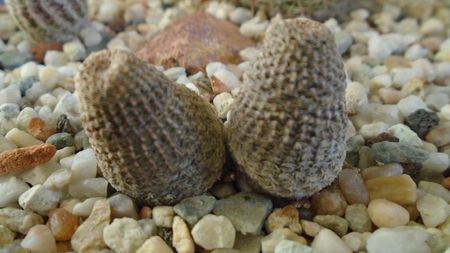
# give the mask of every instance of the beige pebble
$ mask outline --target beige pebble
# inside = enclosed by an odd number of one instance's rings
[[[405,225],[408,223],[410,218],[409,213],[406,209],[399,205],[393,202],[383,199],[372,200],[369,204],[368,209],[369,216],[374,224],[379,227],[388,227],[390,228]]]
[[[300,234],[302,233],[302,229],[299,218],[299,214],[298,209],[291,205],[281,208],[276,209],[270,214],[266,220],[265,224],[265,228],[268,233],[270,233],[279,228],[285,228],[285,227],[290,229],[294,232]]]
[[[158,206],[153,208],[152,212],[153,218],[157,226],[168,228],[171,228],[172,226],[173,219],[175,214],[172,206]]]
[[[175,216],[173,220],[173,224],[172,228],[173,234],[172,241],[173,245],[177,251],[177,253],[194,253],[195,251],[195,246],[193,241],[188,227],[184,220],[179,217],[180,216]]]
[[[142,246],[135,252],[137,253],[174,253],[172,250],[161,237],[157,236],[153,236],[146,240]]]
[[[16,128],[12,128],[5,136],[5,138],[19,147],[24,147],[42,144],[42,141],[39,140],[35,138],[31,135],[26,132],[23,131]]]

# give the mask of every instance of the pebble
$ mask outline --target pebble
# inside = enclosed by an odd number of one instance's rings
[[[282,208],[278,208],[273,211],[267,218],[265,222],[265,230],[270,233],[277,229],[282,228],[288,228],[292,231],[298,234],[302,234],[302,228],[300,222],[299,214],[298,209],[291,205],[289,205]]]
[[[17,128],[12,128],[5,136],[5,138],[19,147],[25,147],[37,145],[42,144],[42,142],[38,140],[29,134]]]
[[[0,253],[12,253],[10,252],[17,253],[30,253],[30,251],[26,249],[25,249],[20,245],[22,241],[21,239],[16,239],[18,240],[15,240],[11,243],[0,249]]]
[[[46,188],[52,191],[58,191],[65,190],[66,188],[69,184],[72,178],[72,174],[71,170],[63,168],[57,170],[50,175],[43,184]]]
[[[441,198],[445,200],[446,202],[450,203],[450,191],[445,188],[441,185],[433,182],[422,181],[418,183],[418,188],[424,192],[428,193]]]
[[[253,15],[252,11],[246,8],[240,7],[236,7],[229,15],[229,17],[232,22],[240,25],[251,19],[253,16]]]
[[[418,136],[423,137],[434,127],[438,125],[439,121],[439,119],[435,112],[428,112],[428,111],[424,109],[420,109],[408,115],[405,121],[405,124],[410,127],[411,130],[415,132]]]
[[[439,110],[444,106],[450,103],[450,98],[446,94],[436,93],[432,93],[427,95],[426,94],[425,101],[428,107],[433,109],[435,110]]]
[[[36,111],[33,108],[27,107],[21,110],[16,120],[18,128],[22,130],[26,130],[29,123],[31,119],[36,117],[37,115]]]
[[[0,248],[2,248],[9,244],[13,242],[15,237],[15,233],[6,227],[7,226],[0,225]]]
[[[405,225],[409,222],[410,218],[409,214],[407,210],[401,206],[393,202],[383,199],[375,199],[370,202],[368,208],[368,212],[371,219],[374,224],[378,227],[396,227],[400,226]]]
[[[372,234],[367,232],[365,233],[352,232],[342,237],[342,239],[353,251],[354,252],[364,251],[366,249],[367,239],[370,234]]]
[[[430,249],[426,242],[429,236],[425,230],[421,228],[415,227],[397,227],[395,228],[381,228],[372,233],[368,238],[367,243],[367,251],[371,253],[406,253],[404,252],[413,253],[431,253]]]
[[[450,122],[447,122],[440,124],[434,128],[430,131],[428,133],[425,137],[426,141],[432,143],[437,147],[441,147],[450,144]]]
[[[18,177],[24,181],[33,185],[43,184],[50,175],[58,169],[60,168],[58,163],[52,160],[49,161],[49,162],[39,165],[30,170],[25,171],[20,174],[18,174]]]
[[[71,41],[73,42],[68,42],[63,45],[63,50],[65,54],[66,54],[70,61],[74,62],[79,61],[81,61],[87,57],[87,53],[86,49],[82,43],[78,41]]]
[[[343,253],[352,253],[352,251],[342,239],[332,231],[329,229],[323,228],[317,235],[314,239],[311,245],[312,249],[316,251],[322,253],[320,252],[326,253],[324,252]]]
[[[400,112],[397,106],[395,105],[378,105],[376,106],[375,106],[372,112],[372,120],[375,121],[381,121],[387,124],[392,126],[393,125],[398,124],[403,122],[403,117]]]
[[[389,125],[383,122],[376,122],[374,123],[366,124],[361,127],[359,131],[360,134],[366,139],[373,138],[387,131],[389,127]]]
[[[403,168],[400,164],[396,163],[390,163],[384,165],[368,167],[361,172],[361,174],[364,180],[368,180],[373,178],[382,177],[399,176],[403,174]]]
[[[281,240],[283,241],[279,242],[275,248],[275,249],[274,253],[314,253],[313,249],[300,243],[289,240]]]
[[[73,179],[74,181],[78,180],[91,178],[95,178],[95,177],[97,173],[97,162],[94,151],[90,148],[84,150],[77,153],[73,159],[72,165],[71,168],[73,175]]]
[[[235,243],[234,245],[234,249],[239,250],[239,252],[244,253],[260,253],[261,251],[261,243],[262,235],[253,235],[247,234],[249,235],[243,235],[240,233],[236,233]]]
[[[177,253],[195,253],[195,246],[188,227],[184,220],[179,217],[180,216],[175,216],[173,222],[172,230],[173,232],[172,243],[174,247],[177,251]]]
[[[172,250],[161,237],[157,236],[153,236],[146,240],[142,246],[135,252],[137,253],[174,253]]]
[[[77,199],[73,199],[73,202],[70,204],[73,205],[72,210],[68,210],[72,213],[81,217],[88,217],[91,213],[93,209],[95,202],[97,202],[99,200],[103,200],[104,198],[99,197],[96,197],[92,198],[88,198],[81,202]]]
[[[426,57],[429,51],[427,48],[423,47],[419,44],[414,44],[406,50],[405,54],[405,58],[409,60],[415,60],[420,59]]]
[[[214,105],[218,113],[218,116],[222,119],[226,119],[227,117],[227,113],[230,111],[231,107],[231,106],[234,102],[234,100],[230,93],[226,92],[222,92],[214,97],[213,102]]]
[[[437,196],[427,193],[418,198],[416,205],[422,219],[422,220],[426,227],[436,227],[442,223],[446,220],[450,213],[450,207],[447,202],[443,199]]]
[[[74,140],[71,134],[67,133],[57,133],[48,137],[47,141],[46,139],[46,143],[48,143],[54,145],[58,150],[69,146],[74,146]]]
[[[58,67],[59,66],[63,66],[67,64],[69,59],[68,59],[67,55],[66,55],[62,52],[54,50],[48,50],[45,54],[44,61],[45,65],[50,66]]]
[[[393,89],[389,89],[390,86],[392,86],[392,79],[391,75],[387,74],[383,74],[373,77],[370,81],[372,85],[383,87],[378,90],[379,94],[384,93],[385,95],[381,97],[386,97],[385,102],[389,101],[390,103],[389,104],[393,103],[396,99],[391,99],[391,95],[393,97],[392,91],[393,92],[397,91]]]
[[[19,51],[8,51],[1,53],[0,54],[0,64],[4,69],[8,70],[12,70],[19,67],[25,63],[31,60],[31,56],[27,53],[23,53]]]
[[[35,138],[41,141],[45,142],[48,138],[54,134],[55,134],[55,130],[53,128],[49,127],[47,123],[43,120],[37,117],[35,117],[31,119],[30,120],[26,129],[28,133],[29,133]]]
[[[14,144],[10,142],[4,137],[0,133],[0,153],[6,151],[6,150],[10,150],[18,147]]]
[[[0,208],[6,207],[9,204],[17,202],[20,195],[25,192],[30,188],[26,183],[14,176],[2,176],[4,177],[0,177]]]
[[[334,35],[334,37],[338,51],[341,55],[348,51],[348,50],[352,45],[353,41],[352,37],[350,33],[344,30],[340,30],[342,31],[337,31]]]
[[[377,35],[374,35],[369,39],[368,44],[369,57],[378,60],[383,60],[392,54],[393,50],[392,46],[381,36]]]
[[[146,235],[147,238],[155,235],[158,233],[158,228],[156,224],[153,220],[147,218],[143,218],[137,221],[139,225],[143,230]]]
[[[420,26],[420,30],[421,34],[428,35],[441,32],[444,30],[445,26],[442,21],[436,18],[428,18],[423,22],[421,28]]]
[[[74,138],[75,147],[77,150],[84,149],[88,149],[90,146],[90,144],[87,136],[85,132],[83,131],[81,131],[77,133]]]
[[[77,216],[72,214],[63,208],[58,208],[51,210],[48,214],[49,220],[48,218],[47,224],[51,231],[56,241],[69,241],[75,232],[78,227],[80,223],[80,218]]]
[[[417,136],[418,135],[407,126],[403,124],[396,124],[388,129],[389,133],[390,133],[399,139],[399,142],[404,144],[418,147],[422,146],[423,143],[422,140]]]
[[[349,114],[355,114],[366,107],[368,103],[367,93],[365,87],[361,84],[357,82],[351,82],[347,84],[347,86],[345,92],[346,109]]]
[[[314,222],[306,220],[301,220],[300,222],[302,226],[303,230],[305,234],[311,237],[315,237],[320,231],[322,228],[323,227]]]
[[[442,174],[450,165],[450,160],[449,156],[445,153],[431,153],[429,159],[428,159],[422,164],[422,168],[420,172],[420,178],[424,178],[428,180],[434,180],[432,179],[441,180],[442,178]]]
[[[61,97],[54,109],[54,113],[59,116],[62,114],[65,114],[70,116],[75,115],[79,115],[79,100],[77,96],[73,94],[69,93]]]
[[[69,194],[73,197],[78,198],[103,197],[107,197],[107,191],[108,183],[106,179],[102,177],[97,177],[99,178],[89,178],[77,181],[70,183],[68,190]]]
[[[422,109],[427,110],[427,106],[423,100],[419,97],[414,95],[409,95],[409,96],[402,99],[397,104],[403,116],[406,117],[420,109]]]
[[[114,219],[112,223],[106,226],[103,230],[103,239],[108,247],[114,251],[114,252],[121,253],[135,252],[145,241],[148,237],[143,230],[136,220],[129,218],[125,217],[125,218]]]
[[[47,226],[43,225],[37,225],[31,228],[22,241],[20,245],[24,248],[34,253],[57,253],[56,243],[50,230]]]
[[[362,204],[354,204],[348,206],[345,213],[345,218],[348,222],[349,226],[352,231],[363,233],[364,232],[371,232],[372,230],[372,223],[366,206]]]
[[[45,66],[39,70],[39,77],[40,83],[44,85],[47,89],[51,90],[55,88],[60,78],[59,73],[56,67],[50,66]]]
[[[220,199],[228,197],[237,193],[236,190],[232,184],[215,184],[210,190],[211,194]]]
[[[258,16],[256,16],[251,19],[245,22],[241,25],[239,30],[241,34],[247,37],[257,38],[263,36],[265,32],[269,25],[268,21],[263,19]]]
[[[162,227],[169,228],[173,227],[172,226],[173,219],[175,215],[174,210],[172,206],[158,206],[153,208],[152,212],[153,218],[157,226]]]
[[[357,203],[368,204],[369,200],[369,196],[363,179],[359,173],[355,170],[351,169],[343,169],[340,173],[338,179],[340,189],[346,200],[347,204],[353,204]]]
[[[417,200],[416,185],[415,183],[409,175],[400,175],[402,176],[380,177],[374,178],[366,181],[366,184],[369,194],[371,200],[378,199],[385,199],[394,202],[398,204],[413,204]]]
[[[216,199],[214,197],[206,195],[202,195],[200,196],[196,196],[185,199],[175,205],[173,209],[175,213],[185,220],[190,226],[195,225],[196,222],[204,216],[209,213],[214,209],[216,203]]]
[[[337,235],[342,236],[346,234],[348,230],[348,224],[347,220],[336,215],[316,215],[313,220],[320,225],[324,227],[333,230]]]
[[[226,86],[227,89],[230,90],[237,88],[241,86],[241,83],[239,79],[232,72],[225,68],[222,68],[214,72],[213,77],[217,79]]]
[[[42,217],[34,213],[20,209],[14,208],[2,208],[0,211],[0,225],[6,226],[6,227],[15,232],[18,232],[22,234],[27,234],[31,227],[36,226],[34,225],[42,224],[44,221]]]
[[[106,245],[103,239],[103,231],[105,227],[109,224],[110,220],[110,207],[108,201],[105,199],[96,202],[90,215],[78,228],[75,233],[72,237],[71,242],[72,249],[78,252],[85,251],[96,250],[100,250],[106,248]]]
[[[371,148],[372,150],[373,157],[376,161],[384,164],[396,162],[403,163],[421,163],[425,161],[429,158],[429,153],[419,148],[415,147],[402,143],[396,143],[384,141],[377,143],[373,144]]]
[[[191,233],[194,240],[196,244],[207,250],[211,250],[219,248],[232,248],[235,241],[236,231],[233,225],[229,219],[223,216],[219,216],[208,214],[201,219],[192,229]]]
[[[228,218],[232,223],[236,229],[238,231],[243,234],[258,234],[260,233],[266,218],[272,210],[272,203],[270,199],[264,196],[253,193],[242,192],[224,199],[218,200],[213,211],[215,215],[222,215]]]
[[[109,203],[111,208],[111,214],[113,218],[117,218],[128,217],[136,219],[138,218],[138,214],[136,210],[136,207],[134,202],[131,198],[124,194],[120,193],[118,193],[108,198]]]
[[[306,245],[307,243],[305,239],[292,231],[290,229],[284,228],[280,228],[282,229],[277,229],[273,231],[273,232],[266,236],[261,239],[261,247],[262,253],[274,253],[276,247],[281,241],[286,240],[294,241],[301,244]]]
[[[332,215],[343,216],[346,210],[347,204],[343,195],[337,187],[333,186],[332,187],[328,187],[317,193],[312,196],[311,201],[311,207],[315,210],[317,214],[328,215]]]
[[[20,88],[16,85],[11,85],[1,90],[0,91],[0,104],[4,104],[8,103],[15,104],[19,104],[21,99],[21,95]]]
[[[96,31],[93,27],[89,26],[88,26],[84,28],[80,31],[80,32],[81,39],[83,40],[85,46],[89,48],[96,46],[101,43],[102,39],[102,37],[99,32]]]
[[[21,195],[18,200],[20,206],[25,210],[30,210],[36,212],[40,214],[46,214],[52,209],[56,208],[60,200],[61,196],[59,193],[51,191],[42,185],[38,184],[29,189]]]

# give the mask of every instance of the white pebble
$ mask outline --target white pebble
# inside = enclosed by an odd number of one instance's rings
[[[51,160],[50,161],[44,164],[39,165],[30,170],[24,172],[18,175],[19,178],[32,185],[34,185],[43,184],[50,175],[59,168],[59,165],[55,162]]]
[[[27,130],[29,123],[31,119],[37,117],[37,114],[35,110],[29,107],[25,107],[19,114],[17,117],[16,121],[18,128],[22,129],[23,130]]]
[[[84,43],[87,47],[93,47],[98,45],[102,41],[102,37],[99,32],[92,27],[88,26],[87,26],[80,31],[80,35]]]
[[[74,181],[91,178],[95,178],[95,177],[97,173],[97,162],[94,151],[90,148],[89,147],[88,149],[78,152],[73,159],[71,169],[73,173],[73,179]]]
[[[25,78],[30,77],[34,77],[38,75],[38,67],[36,63],[34,62],[28,62],[20,67],[20,75],[22,79]]]
[[[51,108],[54,108],[58,101],[54,96],[48,93],[45,93],[39,97],[38,102],[45,106],[47,106]]]
[[[405,58],[409,60],[414,60],[425,57],[428,53],[428,49],[421,46],[422,45],[416,44],[410,47],[409,47],[405,53]]]
[[[312,243],[312,248],[318,252],[323,252],[323,253],[327,252],[340,253],[352,253],[352,251],[343,240],[332,231],[328,229],[324,228],[323,228],[314,239]]]
[[[144,243],[147,238],[147,236],[136,220],[129,218],[119,218],[121,219],[116,219],[110,224],[105,227],[103,231],[103,238],[107,246],[115,252],[119,253],[123,253],[134,252]]]
[[[196,223],[196,224],[192,229],[191,233],[196,244],[207,250],[211,250],[219,248],[232,248],[234,244],[236,235],[235,229],[230,221],[226,217],[222,216],[217,216],[209,214]]]
[[[374,59],[381,60],[385,59],[386,58],[392,54],[393,50],[389,44],[380,36],[379,35],[375,35],[370,38],[368,42],[369,57]]]
[[[73,197],[78,198],[101,197],[106,197],[107,195],[107,187],[108,183],[106,179],[102,177],[98,177],[100,178],[89,178],[81,180],[74,182],[69,185],[69,194]]]
[[[407,126],[403,124],[396,124],[388,129],[389,133],[390,133],[396,137],[399,138],[399,142],[409,145],[415,146],[418,147],[422,146],[423,142],[422,141],[417,135],[414,131],[413,131]]]
[[[423,222],[426,227],[435,227],[445,222],[450,213],[450,207],[448,203],[443,199],[437,196],[430,194],[426,193],[418,198],[416,205],[417,209],[419,212]]]
[[[157,226],[168,228],[171,228],[172,226],[173,219],[175,215],[174,211],[172,206],[158,206],[153,208],[152,213],[153,219],[155,222]]]
[[[378,75],[371,79],[371,81],[370,81],[373,85],[385,87],[389,87],[392,86],[392,79],[391,75],[387,74],[381,74],[383,75]]]
[[[92,211],[94,205],[96,201],[104,199],[105,198],[96,197],[94,198],[89,198],[80,203],[75,201],[75,203],[71,211],[73,214],[82,217],[88,217]]]
[[[353,40],[351,36],[351,34],[346,31],[339,31],[334,34],[334,36],[335,40],[338,51],[341,55],[345,53],[351,46],[353,42]]]
[[[67,114],[73,116],[77,116],[79,113],[79,101],[78,97],[74,94],[69,93],[69,94],[64,95],[55,106],[54,113],[61,114]]]
[[[398,124],[404,121],[404,120],[397,105],[378,105],[374,107],[372,114],[372,120],[375,122],[383,122],[389,125],[393,125]]]
[[[33,101],[37,100],[38,98],[49,91],[49,90],[48,86],[45,85],[40,82],[36,82],[30,87],[32,88],[27,89],[25,93],[25,97],[30,100]]]
[[[63,158],[59,161],[61,165],[62,168],[69,168],[69,170],[72,166],[75,155],[73,155]]]
[[[172,67],[174,68],[170,68],[164,71],[164,75],[166,75],[170,80],[175,81],[182,76],[187,76],[186,71],[186,69],[182,67]]]
[[[87,57],[87,53],[86,49],[84,46],[80,41],[76,40],[77,41],[68,42],[63,45],[63,52],[68,56],[69,60],[74,62],[76,61],[80,61]]]
[[[19,198],[19,196],[30,188],[25,182],[21,180],[14,176],[4,176],[0,177],[0,208],[6,207],[9,204],[17,202]]]
[[[50,66],[54,66],[56,67],[66,65],[69,59],[68,59],[67,55],[60,51],[50,50],[48,51],[47,51],[45,55],[44,60],[45,65]]]
[[[20,195],[19,200],[19,205],[25,210],[30,210],[37,213],[41,214],[45,214],[52,209],[56,208],[60,199],[61,195],[59,193],[51,191],[42,185],[36,185]]]
[[[239,52],[240,57],[245,61],[252,61],[256,59],[261,54],[261,50],[255,47],[249,47],[244,49]]]
[[[69,184],[71,180],[72,176],[72,172],[71,170],[62,168],[57,170],[50,175],[46,180],[43,185],[49,189],[49,190],[56,191],[60,191],[65,189]]]
[[[234,23],[239,24],[239,25],[244,23],[249,20],[253,17],[253,15],[252,11],[246,8],[240,7],[238,7],[234,9],[229,15],[230,20]]]
[[[224,92],[223,92],[214,97],[213,102],[213,103],[215,107],[218,112],[218,116],[222,119],[226,119],[227,114],[230,109],[232,104],[233,104],[234,100],[230,93]]]
[[[172,249],[171,249],[161,237],[157,236],[153,236],[146,240],[142,246],[135,252],[138,253],[148,253],[152,252],[163,253],[173,253]]]
[[[367,232],[363,233],[356,232],[352,232],[343,236],[342,239],[353,251],[353,252],[357,252],[362,251],[366,249],[367,237],[372,233]]]
[[[422,69],[416,68],[395,68],[391,70],[391,74],[393,75],[393,84],[396,88],[400,88],[410,81],[416,78],[422,78],[424,73],[423,73]]]
[[[364,125],[360,128],[359,133],[366,139],[375,137],[382,133],[387,131],[389,127],[390,126],[383,122],[374,122],[376,123],[366,124]]]
[[[185,86],[186,87],[190,90],[196,93],[196,94],[200,94],[200,91],[198,87],[194,84],[190,82],[188,83],[186,83]]]
[[[180,216],[175,216],[173,222],[172,230],[173,232],[173,238],[172,240],[174,248],[176,249],[178,253],[195,253],[195,246],[188,227],[184,220],[179,217]]]
[[[206,65],[206,72],[208,77],[211,78],[214,74],[216,72],[221,69],[226,69],[226,67],[223,63],[219,62],[211,62]]]
[[[350,114],[355,114],[366,107],[368,103],[368,100],[365,88],[360,83],[356,82],[352,82],[347,85],[345,92],[345,99],[347,111]]]
[[[18,50],[19,51],[23,53],[27,54],[31,52],[31,48],[32,46],[30,42],[31,41],[25,40],[22,41],[16,46]]]
[[[440,109],[441,117],[446,120],[450,121],[450,104],[448,104],[444,106]]]
[[[19,147],[24,147],[36,145],[44,143],[42,141],[38,140],[26,132],[18,129],[19,128],[12,128],[5,136],[5,138]]]
[[[212,75],[219,80],[230,90],[237,88],[241,86],[241,83],[239,79],[230,71],[227,69],[223,68],[218,70]]]
[[[424,109],[428,111],[427,106],[423,100],[419,97],[414,95],[411,95],[407,97],[400,100],[398,104],[397,104],[403,116],[406,117],[408,116],[419,109]]]
[[[56,253],[57,251],[56,242],[51,231],[48,226],[44,225],[36,225],[29,230],[25,237],[20,244],[21,247],[34,253]]]
[[[121,193],[119,193],[110,197],[108,200],[110,204],[112,215],[114,217],[120,218],[124,217],[128,217],[136,219],[138,218],[138,213],[137,215],[136,207],[132,199],[126,195]]]
[[[251,37],[256,38],[264,35],[265,32],[269,25],[269,21],[261,19],[259,16],[257,16],[247,21],[240,26],[240,33],[247,37]]]
[[[96,16],[99,21],[106,23],[114,21],[115,18],[118,17],[121,10],[120,6],[119,6],[118,2],[114,1],[106,1],[101,4],[101,5]]]
[[[443,31],[445,27],[443,23],[440,19],[434,18],[429,18],[423,23],[420,29],[420,32],[423,34],[427,35],[435,33],[438,33]]]
[[[367,246],[367,251],[371,253],[406,253],[404,252],[413,253],[431,253],[430,249],[426,242],[429,236],[427,232],[423,229],[418,227],[398,227],[396,228],[380,228],[376,230],[368,237]]]

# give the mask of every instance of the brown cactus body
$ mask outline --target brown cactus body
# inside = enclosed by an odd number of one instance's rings
[[[241,169],[253,185],[270,194],[287,198],[299,198],[311,195],[329,184],[334,180],[341,168],[344,159],[347,118],[345,111],[344,95],[345,89],[345,74],[342,61],[337,51],[332,34],[326,27],[319,23],[305,18],[300,18],[276,23],[269,28],[262,49],[263,53],[252,65],[251,69],[244,74],[244,84],[231,112],[228,128],[230,150]]]
[[[87,24],[88,6],[86,0],[6,0],[9,11],[18,26],[33,39],[40,42],[66,42],[76,38],[81,29]]]
[[[92,146],[95,151],[101,169],[104,175],[115,188],[147,204],[155,205],[164,204],[172,204],[187,197],[204,193],[219,178],[225,157],[223,126],[212,107],[193,92],[184,87],[175,85],[154,67],[136,58],[133,54],[122,51],[103,51],[91,55],[82,66],[76,78],[76,89],[79,94],[82,112],[81,119]]]

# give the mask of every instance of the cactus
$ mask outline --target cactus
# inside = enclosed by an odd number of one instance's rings
[[[332,34],[324,25],[306,18],[299,18],[277,22],[268,29],[262,48],[262,54],[252,63],[252,67],[244,74],[244,84],[232,107],[227,130],[230,151],[247,180],[258,189],[275,196],[287,198],[300,198],[309,196],[328,185],[336,178],[343,164],[345,151],[345,139],[347,120],[344,97],[346,83],[345,78],[344,65],[336,47]]]
[[[104,175],[115,189],[135,198],[143,203],[152,205],[173,204],[187,197],[204,193],[220,176],[225,159],[224,129],[213,108],[199,96],[185,87],[174,84],[154,67],[138,59],[131,53],[123,51],[109,51],[105,50],[88,56],[75,78],[76,90],[79,95],[81,108],[81,121],[99,162],[99,166]]]
[[[87,24],[88,9],[86,0],[6,0],[6,4],[12,17],[20,28],[32,39],[38,42],[65,42],[70,41],[76,38],[81,29]]]

